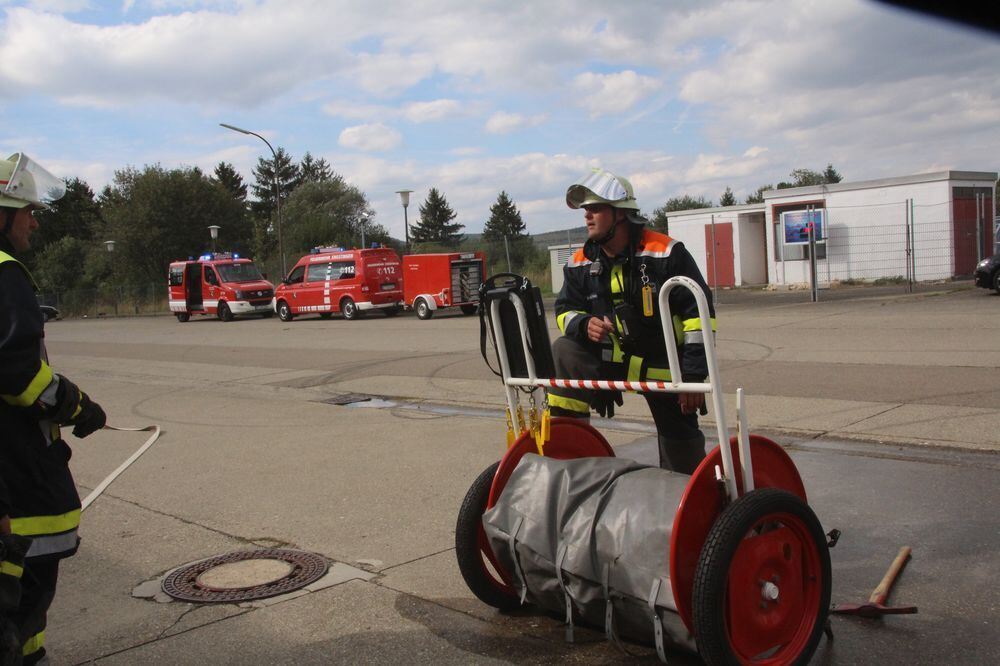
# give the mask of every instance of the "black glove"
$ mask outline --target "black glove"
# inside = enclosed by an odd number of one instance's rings
[[[78,387],[71,381],[67,378],[59,375],[59,385],[56,392],[56,404],[51,407],[46,407],[45,419],[53,421],[59,425],[63,425],[69,423],[72,417],[76,412],[81,402],[81,393]]]
[[[595,391],[594,395],[591,400],[590,406],[601,416],[605,418],[614,418],[614,405],[623,406],[623,400],[622,391],[614,390],[612,391]]]
[[[81,439],[104,427],[106,423],[106,415],[103,409],[96,403],[90,400],[87,394],[80,392],[80,412],[69,422],[74,426],[73,431],[73,435]]]

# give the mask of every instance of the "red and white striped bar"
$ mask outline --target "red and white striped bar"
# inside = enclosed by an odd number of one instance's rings
[[[689,383],[683,382],[676,384],[660,381],[634,381],[608,380],[540,378],[534,381],[527,378],[512,378],[506,380],[507,386],[531,386],[599,390],[613,390],[639,392],[701,393],[710,394],[712,390],[711,384],[705,383]]]

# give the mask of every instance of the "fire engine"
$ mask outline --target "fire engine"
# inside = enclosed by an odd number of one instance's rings
[[[479,287],[486,277],[485,254],[480,251],[466,253],[452,253],[407,255],[403,257],[404,297],[406,307],[413,309],[419,318],[425,320],[431,318],[435,310],[458,306],[464,314],[470,315],[476,312],[479,300]]]
[[[300,259],[275,291],[273,307],[282,321],[291,321],[295,316],[315,313],[326,319],[339,311],[345,319],[354,320],[369,310],[380,310],[387,316],[395,316],[402,308],[402,273],[398,255],[390,248],[347,249],[336,247],[315,248]]]
[[[187,322],[192,314],[215,315],[222,321],[231,321],[235,315],[256,314],[268,317],[274,314],[271,305],[275,287],[264,278],[257,267],[251,260],[232,253],[207,253],[196,260],[179,261],[169,264],[168,279],[169,307],[180,322]]]

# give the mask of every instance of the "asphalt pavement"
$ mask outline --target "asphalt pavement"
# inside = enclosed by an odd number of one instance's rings
[[[443,312],[427,322],[405,314],[396,318],[263,320],[178,322],[168,317],[57,321],[46,326],[51,362],[103,405],[118,426],[162,425],[165,434],[83,516],[81,552],[65,564],[47,635],[53,663],[556,663],[655,662],[650,649],[633,645],[627,658],[594,631],[567,645],[559,621],[541,612],[499,614],[472,597],[455,567],[454,520],[469,483],[504,450],[501,386],[480,358],[477,320]],[[840,528],[844,535],[832,553],[835,603],[866,600],[902,544],[913,547],[913,555],[889,601],[919,606],[919,614],[872,621],[835,618],[833,642],[822,642],[813,663],[997,663],[1000,640],[992,578],[1000,565],[1000,525],[992,508],[1000,498],[1000,297],[962,283],[943,283],[908,294],[899,286],[821,292],[818,304],[805,293],[726,291],[719,293],[719,356],[729,425],[736,386],[746,390],[751,431],[768,434],[789,450],[825,529]],[[324,584],[274,600],[239,604],[189,604],[149,593],[166,573],[186,563],[234,551],[281,546],[318,553],[333,563]],[[141,444],[146,435],[103,431],[74,445],[72,465],[83,496]],[[655,449],[642,399],[630,396],[614,421],[594,420],[619,454],[652,463]],[[336,406],[347,393],[377,399]],[[715,414],[703,421],[711,436]]]

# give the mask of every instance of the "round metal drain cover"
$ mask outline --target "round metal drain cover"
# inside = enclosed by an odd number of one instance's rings
[[[328,571],[328,562],[323,556],[308,552],[284,549],[261,549],[263,550],[233,552],[181,567],[164,578],[161,585],[163,591],[171,597],[180,600],[204,603],[232,603],[267,598],[298,590],[320,579]]]

